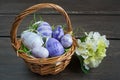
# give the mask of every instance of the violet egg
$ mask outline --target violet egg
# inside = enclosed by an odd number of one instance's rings
[[[52,30],[46,30],[48,29],[44,30],[40,30],[42,31],[38,32],[38,36],[39,35],[43,37],[47,37],[45,38],[49,37],[49,39],[52,35]]]
[[[61,44],[66,48],[70,47],[71,46],[73,42],[72,37],[70,34],[65,34],[61,39]]]
[[[43,47],[34,47],[31,51],[33,56],[37,58],[47,58],[49,55],[49,53],[47,49]]]
[[[50,57],[53,57],[62,55],[64,53],[64,49],[62,45],[57,39],[53,38],[49,38],[46,44],[46,48],[48,49]]]
[[[43,22],[39,24],[37,30],[39,35],[43,37],[47,37],[45,38],[50,37],[52,36],[52,29],[50,25],[46,22]]]
[[[58,25],[56,29],[52,31],[54,32],[52,34],[53,38],[54,38],[60,41],[61,38],[64,34],[64,32],[61,25]]]
[[[42,37],[41,37],[35,33],[34,32],[30,32],[27,30],[28,31],[24,31],[21,35],[21,39],[23,44],[29,49],[31,49],[37,46],[42,46],[44,43],[42,39]]]
[[[37,31],[39,31],[49,29],[47,30],[52,30],[51,25],[50,27],[49,23],[45,22],[41,22],[38,26]]]

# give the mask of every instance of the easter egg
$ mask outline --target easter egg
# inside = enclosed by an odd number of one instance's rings
[[[38,26],[37,30],[39,31],[47,29],[52,30],[51,25],[50,27],[49,23],[45,22],[41,22]]]
[[[49,53],[47,49],[43,47],[34,47],[31,51],[33,56],[37,58],[47,58],[49,55]]]
[[[46,48],[48,49],[50,57],[53,57],[62,55],[64,53],[64,49],[60,42],[56,39],[54,38],[49,38],[47,42],[46,43]]]
[[[37,31],[40,33],[37,33],[43,37],[51,37],[52,33],[52,29],[50,25],[46,22],[41,22],[38,26]]]
[[[42,37],[41,37],[35,33],[33,32],[28,31],[24,31],[21,35],[21,39],[23,44],[29,49],[31,49],[37,46],[42,46],[44,43],[42,39]]]
[[[49,39],[52,35],[52,30],[49,30],[45,29],[47,30],[42,30],[37,34],[43,37],[47,37],[45,38],[49,37]]]
[[[70,47],[71,46],[73,42],[72,37],[70,34],[65,34],[61,39],[61,44],[66,48]]]
[[[58,40],[62,39],[61,38],[64,34],[64,32],[61,25],[58,25],[56,29],[55,30],[54,29],[52,34],[53,38],[54,38]]]

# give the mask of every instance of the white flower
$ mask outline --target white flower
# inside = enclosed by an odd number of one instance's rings
[[[81,42],[81,40],[79,39],[77,40],[78,46],[76,50],[76,54],[79,56],[83,56],[81,57],[85,60],[83,60],[84,64],[83,62],[84,67],[88,70],[90,68],[94,68],[98,67],[102,60],[106,55],[106,47],[110,46],[109,45],[109,41],[107,40],[105,35],[102,36],[98,33],[100,32],[90,32],[89,34],[85,33],[85,34],[87,37],[86,36],[85,41]]]
[[[76,53],[77,55],[81,55],[82,57],[86,59],[87,58],[88,58],[86,47],[85,43],[84,42],[82,43],[78,38],[78,47],[80,48],[76,48]]]

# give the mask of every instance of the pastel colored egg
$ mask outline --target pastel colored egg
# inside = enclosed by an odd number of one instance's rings
[[[34,47],[31,51],[33,56],[37,58],[47,58],[49,55],[49,53],[47,49],[43,47]]]
[[[35,33],[33,32],[28,31],[24,31],[21,35],[21,39],[23,44],[29,49],[31,49],[37,46],[42,46],[44,43],[42,39],[42,37],[41,37]]]
[[[44,30],[40,30],[42,31],[38,32],[38,36],[39,35],[43,37],[47,37],[45,38],[49,37],[49,39],[52,35],[52,30],[46,30],[48,29]]]
[[[43,22],[39,24],[37,30],[39,35],[43,36],[41,37],[47,37],[45,38],[50,37],[52,36],[52,29],[50,25],[46,22]]]
[[[47,29],[52,30],[51,25],[50,27],[49,23],[42,21],[44,22],[41,22],[38,26],[37,31],[39,31]]]
[[[48,49],[50,57],[53,57],[62,55],[64,53],[64,49],[60,42],[56,39],[54,38],[49,38],[47,42],[46,43],[46,48]]]
[[[70,47],[71,46],[73,42],[72,37],[70,34],[65,34],[61,39],[61,44],[66,48]]]
[[[60,41],[61,38],[64,34],[64,32],[61,25],[58,25],[56,29],[52,31],[54,32],[52,34],[53,38],[54,38]]]

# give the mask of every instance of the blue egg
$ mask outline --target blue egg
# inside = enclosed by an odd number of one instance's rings
[[[54,38],[49,38],[47,42],[46,43],[46,48],[47,48],[49,52],[49,56],[52,57],[59,56],[63,54],[64,53],[64,49],[62,45],[59,41]]]
[[[72,37],[70,34],[65,34],[61,39],[61,44],[66,48],[70,47],[71,46],[73,42]]]
[[[47,37],[45,38],[50,37],[52,36],[52,29],[50,25],[46,22],[41,22],[39,25],[38,29],[37,27],[38,34],[42,36],[43,37]]]
[[[37,58],[47,58],[49,55],[49,53],[47,49],[43,47],[39,46],[37,47],[33,47],[35,48],[31,49],[32,55]]]
[[[46,37],[50,38],[52,35],[52,30],[42,30],[37,34],[43,37],[44,37],[48,38]]]
[[[64,34],[64,32],[61,25],[58,25],[56,29],[52,31],[54,32],[52,34],[53,38],[54,38],[60,41],[61,38]]]
[[[46,22],[41,22],[38,26],[37,31],[40,32],[42,30],[47,30],[45,29],[52,30],[51,26]]]

